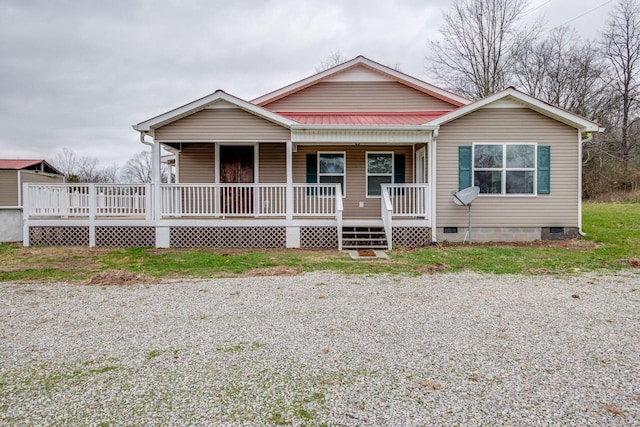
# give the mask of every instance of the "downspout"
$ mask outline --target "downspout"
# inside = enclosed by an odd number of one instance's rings
[[[154,144],[151,142],[146,141],[145,138],[146,133],[142,131],[140,131],[140,142],[148,146],[153,147]]]
[[[582,138],[582,131],[578,129],[578,140],[579,144],[578,157],[578,219],[578,232],[580,236],[585,237],[586,233],[582,229],[582,189],[583,181],[582,177],[583,157],[583,144],[590,142],[593,136],[591,132],[587,133],[587,138],[585,139]]]
[[[160,166],[161,168],[160,149],[161,151],[159,143],[149,142],[144,139],[145,135],[145,131],[140,131],[140,142],[151,147],[152,178],[151,186],[152,190],[152,198],[149,205],[152,206],[151,213],[151,218],[155,221],[160,220],[161,202],[161,194],[160,189],[161,179]],[[156,239],[156,246],[158,246],[157,237]]]
[[[428,148],[428,156],[429,171],[428,171],[430,195],[431,199],[430,207],[431,221],[431,244],[437,244],[437,235],[436,212],[436,201],[437,197],[436,192],[436,144],[439,131],[439,127],[433,130],[431,139]]]

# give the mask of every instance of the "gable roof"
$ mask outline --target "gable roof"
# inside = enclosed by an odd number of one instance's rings
[[[362,56],[359,56],[351,60],[313,75],[294,83],[259,97],[251,101],[254,104],[263,106],[290,95],[352,69],[359,67],[363,67],[375,72],[383,75],[392,80],[427,94],[456,106],[462,106],[471,103],[471,101],[418,79],[391,68],[378,63]]]
[[[52,173],[60,175],[65,175],[50,164],[44,160],[40,159],[0,159],[0,170],[25,170],[23,169],[39,170],[32,167],[35,166],[40,166],[41,170],[48,173]]]
[[[599,125],[585,118],[560,108],[547,103],[518,90],[512,87],[510,87],[501,91],[434,119],[428,124],[439,126],[445,124],[475,111],[490,104],[500,100],[512,100],[544,115],[581,130],[583,132],[600,132],[605,131]]]
[[[221,90],[217,90],[216,92],[172,110],[132,126],[136,131],[147,132],[199,111],[220,102],[226,102],[243,110],[279,125],[289,128],[295,122],[287,118],[274,113],[261,107],[248,102],[227,93]]]

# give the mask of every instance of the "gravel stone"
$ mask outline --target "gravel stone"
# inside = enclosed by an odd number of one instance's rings
[[[315,272],[293,277],[237,278],[112,286],[0,283],[0,425],[217,425],[240,426],[271,425],[392,426],[454,425],[619,426],[640,425],[640,273],[517,276],[464,273],[416,276],[374,275],[343,275],[327,272]]]

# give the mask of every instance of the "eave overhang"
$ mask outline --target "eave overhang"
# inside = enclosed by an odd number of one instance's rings
[[[229,94],[221,90],[217,91],[209,95],[187,104],[132,126],[134,130],[146,133],[153,133],[153,130],[177,120],[195,113],[222,101],[229,103],[231,106],[239,108],[264,119],[287,128],[296,123],[294,121],[251,103]]]
[[[601,128],[598,124],[578,115],[550,104],[510,87],[502,91],[460,108],[427,123],[436,126],[440,126],[473,112],[494,102],[504,99],[510,99],[539,113],[578,129],[583,133],[603,132],[605,128]]]

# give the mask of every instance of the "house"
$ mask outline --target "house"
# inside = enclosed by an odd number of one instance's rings
[[[22,183],[64,183],[64,175],[46,161],[42,160],[0,159],[0,242],[18,242],[23,240],[22,231]]]
[[[467,232],[467,209],[456,205],[450,192],[477,185],[482,192],[473,204],[474,241],[506,241],[573,238],[581,231],[581,152],[583,140],[601,129],[595,123],[534,98],[511,87],[475,103],[361,56],[247,102],[221,90],[133,126],[144,144],[151,146],[155,168],[152,186],[69,187],[52,206],[41,201],[45,187],[30,187],[29,210],[25,212],[25,243],[176,247],[258,247],[329,248],[419,246],[440,240],[463,241]],[[162,148],[175,155],[175,183],[160,184],[160,168]]]

